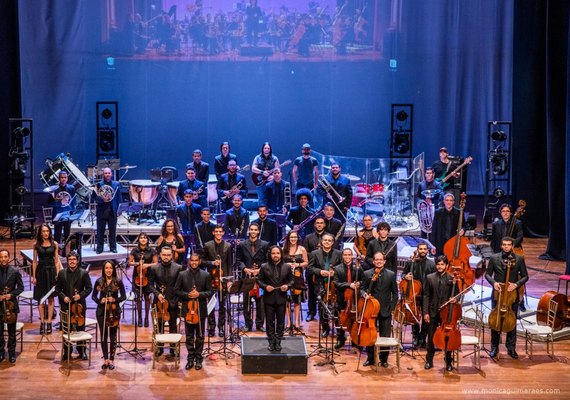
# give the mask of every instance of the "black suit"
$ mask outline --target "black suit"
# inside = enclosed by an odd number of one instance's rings
[[[267,260],[267,253],[269,246],[267,242],[259,239],[252,243],[250,239],[240,242],[237,249],[237,259],[238,267],[243,278],[246,278],[244,271],[245,268],[252,268],[255,263],[256,265],[255,269],[259,269]],[[251,305],[249,293],[243,293],[244,318],[247,328],[250,330],[253,324],[251,309]],[[258,330],[263,327],[264,321],[264,311],[263,300],[261,296],[255,298],[256,306],[256,326]]]
[[[329,253],[325,253],[322,249],[318,249],[311,252],[309,258],[309,264],[307,268],[315,278],[315,286],[314,291],[317,296],[319,295],[323,297],[325,289],[325,282],[328,282],[328,278],[323,278],[320,273],[321,269],[328,271],[342,262],[342,253],[336,249],[331,249]],[[319,319],[321,323],[321,326],[324,332],[328,332],[330,329],[328,321],[322,309],[321,304],[319,304]]]
[[[332,234],[335,239],[334,247],[339,249],[343,239],[343,235],[341,231],[343,228],[343,224],[339,219],[332,217],[334,218],[328,219],[325,218],[325,232]]]
[[[518,289],[529,280],[529,276],[524,258],[518,255],[513,253],[506,254],[502,252],[494,254],[490,257],[485,276],[486,280],[493,286],[497,282],[505,284],[507,268],[506,261],[508,256],[513,256],[515,261],[514,265],[511,269],[510,274],[508,278],[508,282],[516,283]],[[506,346],[509,351],[515,351],[516,345],[516,325],[514,329],[506,334]],[[491,330],[491,343],[492,349],[498,349],[500,341],[501,332]],[[516,315],[518,313],[519,301],[517,300],[512,304],[512,309]],[[495,295],[495,291],[493,288],[492,303],[494,309],[496,305]]]
[[[305,272],[305,277],[307,284],[308,304],[308,313],[316,316],[317,308],[317,298],[315,289],[315,285],[312,273],[310,269],[306,267]],[[306,249],[309,256],[314,251],[320,248],[322,236],[325,232],[320,233],[316,232],[311,233],[305,237],[303,244]]]
[[[207,267],[210,274],[215,267],[214,263],[219,256],[221,262],[222,276],[232,276],[232,266],[233,262],[231,245],[223,240],[219,245],[213,240],[208,242],[204,246],[204,263]],[[220,285],[224,289],[219,294],[218,321],[218,331],[224,333],[224,329],[226,318],[226,305],[225,303],[227,291],[225,289],[225,285]],[[215,309],[208,317],[208,325],[209,333],[213,335],[216,324],[215,313]]]
[[[201,222],[196,225],[196,233],[195,231],[196,236],[195,241],[197,246],[201,249],[203,249],[204,245],[208,242],[214,239],[213,232],[215,225],[211,221],[206,224],[203,222]]]
[[[186,347],[188,354],[188,361],[194,360],[203,361],[202,351],[203,353],[205,327],[205,323],[207,315],[207,302],[213,293],[212,288],[211,276],[208,272],[201,270],[199,267],[195,270],[191,268],[180,273],[176,281],[174,289],[175,293],[182,305],[181,317],[185,319]],[[191,324],[186,321],[186,316],[188,312],[188,304],[190,300],[188,294],[194,287],[199,294],[197,300],[199,304],[199,324]]]
[[[175,294],[174,289],[176,281],[179,275],[182,270],[182,266],[172,261],[170,264],[165,265],[161,262],[151,266],[149,270],[148,283],[150,290],[154,295],[154,304],[158,304],[158,295],[162,293],[162,287],[164,291],[163,295],[168,302],[168,313],[170,314],[169,329],[169,333],[177,333],[177,319],[179,315],[178,299]],[[161,333],[164,333],[164,321],[159,321],[159,329]]]
[[[182,233],[194,233],[195,229],[195,225],[200,219],[200,215],[202,207],[196,203],[192,203],[190,207],[185,204],[179,205],[176,209],[176,215],[180,223]]]
[[[225,212],[226,216],[225,225],[227,229],[230,233],[234,235],[238,238],[246,239],[249,225],[249,214],[242,206],[237,210],[233,207]]]
[[[315,211],[308,207],[307,208],[303,208],[299,206],[293,206],[287,214],[286,219],[288,226],[292,228],[295,226],[299,225],[308,218],[314,215]],[[309,224],[304,226],[302,230],[299,233],[301,238],[303,238],[313,231],[313,224]]]
[[[436,256],[443,255],[443,248],[446,242],[457,233],[457,229],[459,221],[459,210],[455,208],[448,212],[444,207],[435,211],[432,226],[432,232],[430,236],[431,241],[436,248]]]
[[[282,180],[279,183],[272,181],[266,184],[264,188],[267,208],[273,213],[282,213],[284,205],[287,199],[285,199],[285,187],[289,186],[291,190],[291,186],[289,182]]]
[[[16,321],[13,323],[7,323],[8,339],[8,353],[10,358],[15,357],[16,349],[16,329],[17,315],[19,312],[19,306],[17,297],[24,291],[24,287],[22,277],[18,268],[9,265],[5,267],[0,267],[0,289],[4,294],[4,291],[7,287],[7,294],[11,295],[9,301],[13,302],[14,306],[13,312],[16,314]],[[1,322],[4,315],[3,311],[3,307],[0,307],[0,334],[0,356],[4,358],[5,354],[4,323]]]
[[[258,224],[260,228],[260,239],[266,241],[270,245],[276,245],[278,241],[278,229],[277,224],[275,220],[268,218],[263,219],[265,220],[258,219],[252,222]]]
[[[512,220],[509,220],[506,224],[502,218],[492,223],[492,232],[490,244],[493,251],[495,253],[501,252],[501,248],[502,240],[508,233],[508,226]],[[523,234],[522,221],[516,220],[514,224],[513,230],[511,234],[513,241],[513,247],[517,248],[521,247],[523,239]]]
[[[362,268],[357,269],[353,261],[349,266],[342,262],[334,267],[335,273],[333,277],[333,281],[337,291],[337,305],[336,303],[337,313],[334,314],[338,316],[342,310],[347,306],[344,298],[345,292],[350,286],[351,283],[358,282],[362,280],[363,271]],[[344,344],[345,338],[345,331],[337,320],[338,331],[337,329],[337,339]],[[349,267],[350,269],[350,280],[349,282],[348,275]]]
[[[267,337],[270,344],[280,344],[284,331],[284,326],[285,312],[287,300],[287,291],[281,291],[280,286],[287,285],[289,291],[293,285],[293,279],[291,265],[284,263],[276,265],[270,262],[262,265],[261,270],[258,276],[258,283],[263,290],[263,298],[265,310]],[[270,292],[266,289],[268,285],[274,287],[274,290]]]
[[[218,177],[217,187],[218,199],[219,199],[222,210],[223,211],[230,209],[233,206],[231,198],[224,198],[224,191],[227,191],[241,182],[241,187],[238,193],[243,197],[241,198],[246,198],[248,193],[245,177],[241,174],[237,173],[231,175],[228,173],[223,173],[219,179]]]
[[[378,332],[381,337],[389,337],[391,333],[391,316],[397,302],[398,294],[396,280],[396,274],[391,270],[384,268],[371,288],[370,287],[374,273],[375,269],[371,269],[364,272],[361,288],[362,294],[370,288],[370,294],[380,303],[380,312],[377,318]],[[374,345],[366,347],[369,362],[374,363]],[[387,362],[389,353],[386,351],[382,351],[379,358],[381,363]]]
[[[380,252],[384,254],[385,262],[384,268],[388,269],[397,274],[397,270],[398,266],[397,261],[397,246],[392,239],[389,238],[384,241],[377,239],[372,239],[367,246],[366,257],[366,262],[370,268],[373,268],[373,262],[374,254]]]
[[[196,179],[203,182],[207,185],[207,184],[209,180],[209,164],[205,162],[201,161],[198,165],[194,162],[193,161],[190,165],[194,167]]]
[[[180,182],[178,187],[177,194],[179,201],[184,201],[184,193],[186,190],[190,190],[194,192],[201,190],[202,191],[198,194],[198,198],[193,200],[193,202],[203,208],[208,207],[207,201],[208,195],[208,191],[207,182],[202,181],[195,179],[191,181],[187,179]]]

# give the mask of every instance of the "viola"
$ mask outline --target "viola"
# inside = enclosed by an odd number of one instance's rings
[[[144,259],[144,258],[141,254],[141,258],[139,261],[139,267],[137,275],[135,278],[135,285],[139,286],[140,287],[146,287],[148,283],[147,273],[147,269],[143,269]]]
[[[164,297],[165,288],[163,285],[161,288],[161,292],[163,296],[163,301],[158,301],[157,304],[157,318],[162,321],[166,322],[170,321],[170,314],[168,310],[169,304],[168,300]]]
[[[110,302],[111,294],[111,285],[107,283],[106,290],[106,298],[104,314],[104,322],[105,326],[110,327],[116,327],[119,325],[120,315],[120,308],[116,302]],[[100,285],[99,289],[100,291],[105,290]]]
[[[84,326],[85,322],[85,318],[83,312],[83,306],[75,300],[74,300],[72,304],[70,306],[70,315],[71,313],[70,322],[71,324],[77,326]],[[75,288],[74,295],[74,296],[78,294],[78,290],[76,289]]]
[[[256,281],[253,288],[249,291],[249,296],[255,298],[259,298],[260,296],[260,292],[258,283]],[[257,270],[259,270],[259,267],[254,263],[251,268]],[[257,274],[255,274],[251,273],[253,274],[248,274],[251,279],[253,277]]]
[[[337,292],[336,287],[333,281],[332,282],[332,277],[329,276],[328,278],[324,278],[328,280],[327,281],[325,285],[325,289],[324,302],[327,304],[332,305],[336,303],[337,297]]]
[[[194,298],[194,299],[191,298],[188,302],[188,311],[185,318],[186,322],[190,324],[199,324],[200,322],[200,316],[199,303],[198,298]],[[194,284],[192,291],[196,290],[196,286]]]
[[[17,316],[14,311],[14,306],[15,308],[14,302],[6,299],[5,298],[2,302],[3,319],[2,322],[8,324],[12,324],[16,322],[16,318]],[[5,295],[9,293],[9,288],[5,286],[3,293]]]
[[[376,326],[376,319],[381,308],[379,301],[370,295],[373,286],[379,277],[380,271],[373,275],[367,291],[367,296],[358,300],[357,309],[357,315],[355,323],[353,323],[350,335],[353,342],[358,346],[372,346],[376,341],[378,334]]]
[[[459,349],[461,345],[461,333],[458,326],[458,322],[462,316],[462,310],[461,303],[449,301],[440,308],[440,317],[442,322],[435,332],[433,338],[433,343],[435,347],[445,351],[453,351]],[[456,272],[453,276],[453,286],[451,298],[454,298],[455,289],[458,282],[458,275]]]
[[[505,279],[505,283],[500,283],[501,289],[500,291],[494,290],[494,298],[496,302],[496,306],[490,313],[488,319],[488,324],[491,329],[500,332],[509,332],[515,329],[517,320],[516,315],[512,308],[513,303],[517,300],[517,290],[507,291],[511,269],[516,261],[513,255],[505,260],[507,266]]]

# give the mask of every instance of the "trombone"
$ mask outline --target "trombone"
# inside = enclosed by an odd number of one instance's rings
[[[341,196],[336,190],[333,185],[324,178],[320,176],[318,178],[318,182],[321,187],[327,192],[329,198],[342,216],[343,216],[346,222],[346,217],[341,209],[338,204],[344,202],[345,198],[345,197]],[[331,192],[336,196],[338,200],[336,201],[334,200],[332,194],[331,196]]]

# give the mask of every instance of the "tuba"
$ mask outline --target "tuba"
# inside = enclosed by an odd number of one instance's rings
[[[431,204],[424,200],[420,200],[417,205],[418,216],[420,228],[422,232],[429,234],[432,230],[432,225],[434,217],[435,208],[433,204]]]

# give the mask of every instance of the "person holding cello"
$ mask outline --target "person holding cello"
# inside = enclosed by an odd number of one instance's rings
[[[86,299],[91,293],[93,289],[91,281],[88,272],[82,268],[78,268],[79,264],[79,256],[76,251],[72,251],[67,254],[67,268],[60,270],[56,279],[55,291],[59,299],[60,308],[61,312],[69,312],[71,306],[75,313],[71,315],[70,321],[77,331],[85,331]],[[80,358],[84,360],[88,359],[83,342],[77,342],[77,350]],[[63,359],[69,358],[64,349]]]
[[[185,369],[189,370],[195,365],[196,370],[202,369],[205,328],[207,313],[207,302],[213,293],[212,288],[212,279],[210,274],[200,268],[201,262],[201,257],[197,254],[192,254],[189,261],[190,269],[180,273],[176,281],[174,290],[176,295],[182,304],[182,311],[181,315],[185,322],[186,347],[188,354]]]
[[[126,298],[125,288],[121,280],[117,279],[116,264],[114,260],[106,260],[103,265],[102,271],[102,275],[95,283],[95,289],[92,294],[92,299],[97,305],[96,316],[100,330],[101,338],[101,344],[104,360],[101,369],[115,370],[114,359],[117,341],[117,335],[120,318],[120,305]]]
[[[16,326],[19,310],[18,297],[24,290],[24,286],[21,274],[18,268],[9,265],[10,255],[9,250],[0,248],[0,303],[5,304],[5,306],[0,307],[0,362],[4,361],[5,357],[5,341],[4,336],[6,328],[8,335],[8,356],[10,364],[15,364],[16,360]]]
[[[158,262],[158,257],[156,251],[150,247],[149,236],[144,232],[140,232],[136,240],[137,247],[133,248],[129,256],[129,264],[133,269],[133,282],[132,291],[134,291],[138,315],[138,326],[143,327],[142,310],[142,303],[143,297],[145,304],[145,311],[144,326],[149,327],[148,317],[150,306],[150,290],[148,284],[148,279],[147,275],[150,267]]]
[[[337,296],[337,310],[338,320],[337,341],[335,345],[335,349],[339,349],[343,347],[346,341],[345,332],[345,327],[350,333],[351,323],[355,316],[351,309],[356,306],[356,298],[360,285],[359,280],[363,274],[359,261],[354,262],[353,257],[353,251],[349,248],[345,248],[342,252],[342,262],[334,267],[334,271],[333,282],[338,291]]]
[[[456,235],[457,231],[456,231],[459,221],[460,213],[459,209],[455,208],[455,199],[454,195],[450,193],[446,193],[443,200],[444,206],[435,211],[432,228],[432,232],[430,238],[435,247],[435,249],[431,252],[436,256],[444,254],[444,246],[450,238]],[[463,228],[460,231],[460,236],[463,236]]]
[[[426,243],[420,242],[410,261],[407,262],[402,273],[402,281],[399,286],[407,291],[408,287],[406,282],[411,282],[415,280],[421,283],[420,293],[416,293],[417,299],[417,305],[421,314],[422,304],[421,290],[425,287],[427,276],[436,271],[434,261],[428,258],[427,257],[429,251]],[[425,348],[426,346],[426,339],[428,327],[428,324],[425,320],[420,323],[414,323],[412,326],[413,346]],[[405,295],[405,292],[400,295]]]
[[[164,334],[164,326],[166,321],[169,321],[169,333],[177,333],[177,329],[178,325],[176,321],[179,315],[178,299],[176,297],[174,291],[174,287],[179,275],[182,270],[182,266],[173,261],[173,251],[171,247],[167,246],[163,246],[160,251],[160,262],[152,266],[151,265],[148,283],[150,290],[154,295],[154,304],[158,310],[166,305],[166,312],[162,313],[158,312],[159,326],[159,332]],[[171,344],[170,354],[175,357],[175,350]],[[161,347],[158,352],[158,356],[162,355],[163,350]]]
[[[435,259],[435,267],[436,271],[429,274],[426,278],[423,293],[423,319],[428,325],[428,335],[426,360],[424,368],[429,369],[433,368],[433,359],[435,352],[434,340],[433,340],[435,332],[442,322],[440,312],[440,308],[444,303],[448,301],[452,294],[453,282],[451,275],[447,272],[449,264],[447,257],[444,254]],[[452,371],[452,351],[445,351],[446,371]]]
[[[376,252],[373,256],[373,266],[375,267],[364,272],[362,282],[360,286],[362,297],[373,296],[380,304],[380,312],[377,318],[376,323],[379,328],[378,331],[380,337],[389,337],[391,333],[392,315],[398,299],[398,295],[396,279],[396,274],[391,270],[385,268],[386,261],[384,253],[380,252]],[[374,344],[366,347],[367,359],[363,366],[369,366],[374,365]],[[379,357],[381,366],[387,369],[389,352],[381,349]],[[366,292],[370,288],[370,293]],[[372,282],[376,276],[375,282]]]
[[[511,307],[515,317],[519,309],[518,292],[518,288],[527,282],[529,278],[527,269],[524,258],[513,252],[513,247],[514,239],[507,236],[502,239],[501,246],[501,252],[492,255],[488,264],[485,276],[486,280],[493,286],[492,306],[494,310],[497,306],[496,293],[504,290],[511,292],[515,291],[517,300],[513,302]],[[509,356],[514,359],[519,358],[516,349],[516,323],[515,327],[506,333],[506,345]],[[491,349],[489,356],[494,359],[498,354],[501,332],[491,328]],[[510,272],[507,277],[507,271],[509,267],[510,262]],[[504,288],[500,285],[504,283]]]

